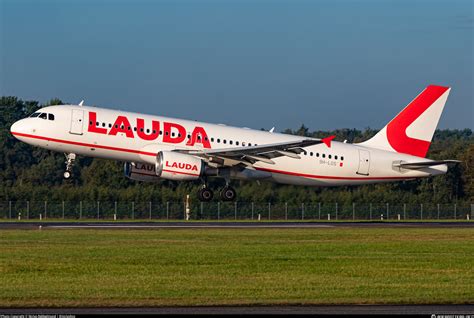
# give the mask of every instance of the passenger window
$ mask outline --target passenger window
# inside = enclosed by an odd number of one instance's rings
[[[343,155],[342,157],[341,155],[341,161],[345,160],[344,159]]]
[[[211,142],[214,142],[214,138],[212,136],[211,138]]]
[[[53,114],[48,114],[48,120],[50,120],[54,121],[55,117]]]
[[[236,141],[236,145],[238,146],[239,145],[239,141]]]
[[[249,142],[248,146],[252,146],[251,142],[250,144]]]
[[[220,143],[220,139],[218,137],[217,142],[218,143]]]
[[[322,158],[325,158],[325,154],[322,154]]]
[[[316,157],[319,157],[319,153],[316,153]]]
[[[110,124],[109,122],[109,128],[113,127],[112,126],[111,122]]]
[[[231,141],[230,139],[229,144],[232,145],[233,143],[232,139]]]
[[[313,156],[313,152],[310,152],[310,156]]]
[[[332,157],[332,155],[329,154],[328,157],[330,160]]]
[[[226,144],[226,140],[224,138],[223,143]]]
[[[106,124],[104,123],[102,123],[102,127],[105,127]]]
[[[335,158],[336,161],[338,158],[338,156],[336,154],[334,158]]]
[[[147,129],[146,132],[148,135],[150,131],[150,129]]]

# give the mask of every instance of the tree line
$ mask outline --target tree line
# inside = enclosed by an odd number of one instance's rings
[[[107,160],[79,157],[74,168],[74,178],[65,181],[62,176],[65,168],[65,155],[28,145],[18,141],[10,134],[10,127],[12,123],[31,114],[36,110],[44,106],[63,104],[60,99],[53,99],[43,105],[37,101],[25,101],[15,96],[2,96],[0,102],[0,201],[17,200],[28,200],[32,201],[55,200],[77,201],[81,200],[122,201],[182,201],[186,194],[194,195],[199,186],[199,182],[176,182],[165,180],[155,183],[147,183],[130,180],[123,175],[123,163]],[[238,201],[293,202],[331,202],[350,203],[354,202],[421,203],[427,202],[440,203],[465,202],[474,203],[474,139],[471,129],[445,129],[436,131],[428,155],[431,159],[457,159],[463,162],[451,167],[446,175],[410,181],[371,185],[324,188],[281,185],[263,181],[232,181],[238,192]],[[363,130],[353,129],[340,129],[329,131],[311,131],[303,125],[296,130],[286,129],[283,133],[319,138],[335,134],[338,141],[360,142],[374,136],[377,130],[367,128]],[[210,178],[210,185],[216,189],[225,185],[223,180]]]

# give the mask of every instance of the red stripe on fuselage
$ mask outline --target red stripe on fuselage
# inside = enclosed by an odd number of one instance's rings
[[[152,156],[156,156],[156,153],[153,153],[147,152],[131,149],[115,147],[100,145],[85,143],[66,140],[46,137],[34,135],[26,134],[22,133],[12,132],[13,135],[18,136],[30,138],[43,140],[50,141],[58,143],[68,144],[86,147],[91,148],[97,148],[116,151],[126,152],[147,155]]]
[[[92,148],[98,148],[108,150],[126,152],[147,155],[152,156],[156,156],[156,153],[145,152],[137,150],[107,146],[91,144],[59,139],[46,137],[27,134],[22,133],[12,132],[13,135],[35,139],[45,140],[59,143],[68,144]],[[346,180],[399,180],[410,179],[412,178],[398,177],[347,177],[327,176],[307,174],[300,173],[287,171],[264,168],[258,167],[254,168],[258,170],[287,175],[294,176],[316,179]],[[163,170],[169,172],[187,174],[187,173],[168,170]],[[192,174],[190,175],[196,176],[196,174]]]
[[[317,179],[321,179],[344,180],[390,180],[388,179],[399,180],[408,179],[410,178],[400,177],[347,177],[327,176],[307,174],[306,174],[295,172],[284,171],[280,170],[264,168],[259,167],[255,167],[256,170],[266,171],[268,172],[288,175],[302,177]]]

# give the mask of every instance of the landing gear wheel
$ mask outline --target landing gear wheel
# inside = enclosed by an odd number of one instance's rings
[[[236,196],[237,196],[236,192],[232,187],[228,186],[227,186],[223,188],[220,193],[220,196],[223,201],[231,201],[235,200]]]
[[[65,171],[63,175],[64,177],[64,179],[70,179],[72,175],[70,171]]]
[[[212,200],[213,196],[213,191],[208,188],[201,188],[198,192],[198,199],[202,202],[208,202]]]
[[[72,175],[72,168],[73,168],[76,157],[77,156],[73,153],[67,153],[66,155],[65,153],[66,159],[66,169],[63,175],[64,177],[64,179],[70,179]]]

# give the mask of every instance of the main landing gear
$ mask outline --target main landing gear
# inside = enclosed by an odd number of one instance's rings
[[[233,201],[236,199],[237,195],[235,189],[228,185],[226,185],[220,192],[220,199],[223,201]],[[212,200],[214,195],[212,190],[207,187],[208,186],[204,184],[198,191],[198,199],[202,202],[208,202]]]
[[[234,201],[237,195],[235,189],[228,185],[227,185],[221,190],[220,195],[221,199],[224,201]]]
[[[213,196],[213,191],[205,186],[202,187],[202,188],[198,190],[198,199],[202,202],[208,202],[212,200]]]
[[[66,180],[71,178],[72,174],[72,169],[74,165],[74,162],[76,158],[76,154],[72,153],[67,153],[69,154],[65,154],[66,158],[66,169],[63,175]]]

